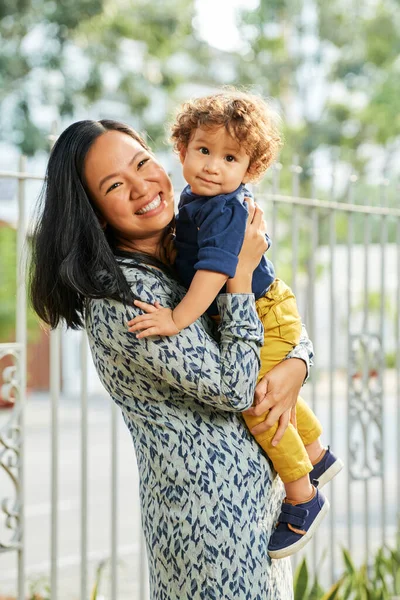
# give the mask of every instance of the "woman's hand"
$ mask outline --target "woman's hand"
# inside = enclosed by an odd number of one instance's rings
[[[279,419],[279,426],[271,444],[276,446],[281,439],[290,421],[296,427],[296,415],[295,408],[297,399],[306,374],[306,364],[300,359],[293,358],[285,360],[277,365],[262,378],[256,387],[254,405],[245,413],[254,416],[260,416],[266,412],[269,411],[265,421],[255,426],[250,432],[254,435],[265,432]]]
[[[266,232],[266,224],[263,218],[263,210],[256,204],[252,198],[245,198],[248,208],[249,213],[247,221],[245,234],[241,250],[239,254],[239,261],[237,269],[246,272],[250,271],[252,273],[258,265],[263,255],[268,248],[268,243],[265,236]]]
[[[258,265],[263,255],[268,248],[268,243],[265,236],[266,232],[266,224],[263,218],[263,210],[256,204],[252,198],[245,198],[248,208],[248,216],[245,234],[241,250],[239,254],[239,260],[236,272],[235,277],[227,281],[227,293],[251,293],[251,284],[253,272]]]

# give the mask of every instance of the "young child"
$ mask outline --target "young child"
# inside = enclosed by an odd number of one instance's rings
[[[233,91],[229,91],[197,99],[184,104],[172,129],[172,139],[183,166],[183,175],[189,185],[182,192],[176,224],[176,269],[189,291],[173,311],[156,303],[157,311],[135,318],[134,324],[142,323],[140,337],[151,335],[174,335],[191,324],[206,311],[213,316],[218,315],[215,300],[229,277],[234,276],[245,231],[248,213],[245,197],[250,195],[244,184],[259,179],[277,156],[281,143],[276,116],[269,106],[258,96]],[[296,407],[297,429],[290,423],[278,445],[271,444],[279,424],[254,437],[270,458],[285,486],[286,495],[277,526],[270,540],[268,549],[271,558],[283,558],[296,552],[308,542],[330,507],[320,489],[340,471],[344,464],[320,442],[321,425],[306,403],[299,396]],[[252,285],[259,317],[264,326],[265,336],[261,356],[259,379],[285,358],[292,348],[298,344],[301,332],[301,322],[292,290],[275,276],[272,263],[264,257],[253,274]],[[243,414],[249,430],[266,419],[266,415],[256,417]]]

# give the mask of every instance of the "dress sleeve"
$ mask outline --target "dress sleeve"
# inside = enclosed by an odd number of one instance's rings
[[[206,201],[193,217],[198,230],[198,259],[195,265],[195,270],[209,270],[219,272],[231,277],[235,275],[238,259],[238,255],[242,247],[248,213],[246,208],[238,198],[226,201],[223,196],[217,196]]]
[[[135,334],[128,332],[126,322],[140,313],[136,307],[126,307],[117,301],[106,299],[92,300],[87,315],[86,325],[94,346],[101,344],[104,358],[119,366],[118,372],[126,375],[125,387],[135,378],[135,372],[148,381],[157,381],[197,400],[225,411],[240,412],[251,406],[259,367],[259,349],[263,341],[263,328],[257,316],[253,295],[225,294],[218,297],[219,312],[221,319],[219,329],[220,337],[219,344],[207,333],[199,320],[173,337],[152,337],[137,339]]]
[[[306,328],[304,324],[302,324],[302,330],[299,342],[299,344],[292,349],[290,353],[285,357],[285,360],[291,358],[298,358],[304,361],[306,365],[307,373],[303,385],[307,380],[309,376],[310,368],[313,364],[314,353],[313,350],[313,345],[308,335]]]

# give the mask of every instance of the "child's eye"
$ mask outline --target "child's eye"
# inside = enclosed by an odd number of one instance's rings
[[[119,182],[117,182],[113,184],[107,189],[106,194],[120,186],[122,184]]]
[[[207,155],[209,154],[209,152],[207,148],[205,147],[201,147],[200,150],[201,153]]]
[[[235,157],[232,155],[227,155],[226,157],[226,161],[229,162],[233,162],[235,161]]]

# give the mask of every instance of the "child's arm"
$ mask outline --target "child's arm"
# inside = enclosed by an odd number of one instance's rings
[[[132,321],[129,331],[133,332],[141,330],[136,337],[141,338],[154,335],[169,336],[178,334],[181,330],[195,322],[209,307],[229,277],[225,274],[204,270],[198,270],[195,275],[189,288],[183,300],[178,304],[174,310],[167,308],[163,308],[157,301],[154,306],[154,311],[137,317]],[[139,306],[136,300],[135,304]]]
[[[192,215],[193,221],[198,229],[198,245],[199,249],[196,263],[197,271],[184,298],[173,311],[167,308],[163,308],[156,301],[153,311],[135,318],[130,331],[142,331],[136,336],[140,338],[155,335],[176,335],[181,330],[196,321],[209,307],[229,277],[235,277],[238,260],[238,256],[241,250],[245,233],[248,214],[248,207],[240,200],[227,202],[224,196],[216,196],[211,198],[201,206],[197,213]],[[226,274],[214,271],[222,264]]]

